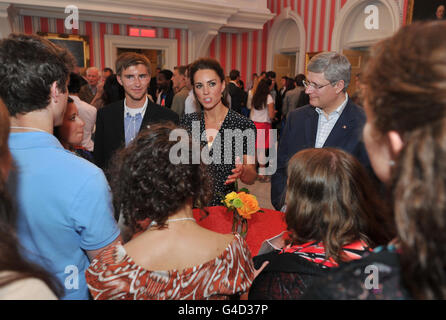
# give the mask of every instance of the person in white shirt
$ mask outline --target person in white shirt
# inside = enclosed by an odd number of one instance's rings
[[[189,91],[188,96],[185,101],[185,107],[184,114],[194,113],[199,111],[199,107],[198,103],[197,103],[193,92],[193,88],[191,82],[189,68],[190,70],[190,65],[188,65],[186,69],[186,87]]]
[[[258,179],[263,182],[269,182],[270,177],[266,175],[265,166],[266,168],[266,161],[265,161],[267,150],[270,148],[269,133],[272,128],[272,120],[274,117],[276,112],[274,108],[274,101],[270,93],[274,83],[269,79],[262,79],[259,83],[252,99],[251,107],[250,118],[255,124],[257,131],[256,147],[259,165],[259,172]]]

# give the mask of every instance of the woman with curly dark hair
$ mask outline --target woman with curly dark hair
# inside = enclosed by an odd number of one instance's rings
[[[13,226],[15,225],[15,213],[12,207],[10,196],[6,190],[5,183],[12,165],[12,158],[8,147],[9,123],[9,114],[3,102],[0,99],[0,300],[11,299],[55,299],[63,293],[61,284],[40,267],[30,263],[24,259],[20,253],[21,249]]]
[[[340,299],[446,299],[446,105],[446,22],[430,22],[413,24],[404,27],[393,36],[377,44],[362,79],[366,87],[364,105],[367,116],[367,122],[364,128],[364,139],[371,163],[378,178],[387,184],[393,199],[393,208],[397,230],[397,237],[391,245],[378,249],[367,258],[346,266],[315,286],[308,293],[307,298]]]
[[[254,276],[254,271],[249,249],[243,239],[237,234],[220,234],[203,228],[196,223],[192,209],[194,205],[199,206],[208,202],[211,190],[205,167],[192,161],[192,143],[187,135],[187,142],[173,138],[176,128],[173,124],[153,125],[142,133],[125,149],[118,153],[114,166],[111,184],[115,209],[123,215],[126,223],[134,233],[143,231],[124,246],[120,244],[102,252],[92,263],[86,273],[87,282],[91,293],[95,299],[225,299],[245,293],[251,284]],[[189,161],[177,163],[171,152],[180,142]]]
[[[249,299],[297,299],[314,280],[325,275],[332,269],[346,262],[359,259],[374,246],[387,243],[393,235],[393,225],[388,214],[386,216],[386,207],[381,201],[375,191],[374,186],[366,171],[355,157],[339,149],[331,148],[322,148],[318,149],[306,149],[299,152],[290,159],[288,167],[287,206],[285,216],[290,238],[289,244],[281,250],[255,257],[254,261],[257,265],[266,260],[271,262],[254,281],[249,293]]]

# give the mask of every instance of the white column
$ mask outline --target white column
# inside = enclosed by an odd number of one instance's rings
[[[212,25],[205,24],[201,25],[194,25],[190,27],[189,32],[189,47],[188,57],[189,63],[200,57],[203,57],[208,55],[209,46],[214,38],[218,33],[221,26],[219,25]]]
[[[12,22],[15,17],[15,13],[14,10],[7,10],[11,7],[9,3],[0,3],[0,39],[7,37],[12,31],[13,33]]]

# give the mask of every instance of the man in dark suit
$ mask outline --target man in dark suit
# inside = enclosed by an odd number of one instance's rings
[[[229,73],[230,81],[228,85],[228,92],[231,98],[231,109],[241,114],[242,113],[243,97],[244,96],[243,91],[239,86],[238,82],[240,79],[240,72],[237,70],[231,70],[230,75]]]
[[[277,169],[271,180],[271,202],[278,211],[283,208],[285,198],[287,179],[287,167],[289,159],[298,151],[309,148],[336,147],[353,154],[367,169],[371,170],[369,159],[362,140],[362,130],[366,120],[365,112],[350,100],[346,92],[350,80],[351,66],[346,57],[334,52],[324,52],[313,57],[308,66],[308,74],[307,79],[304,83],[306,92],[310,98],[310,104],[290,112],[287,117],[286,123],[281,136],[278,153]]]
[[[157,78],[157,87],[158,85],[157,98],[156,103],[164,107],[171,108],[172,103],[174,95],[172,79],[173,73],[167,69],[163,69],[158,73]]]
[[[147,98],[147,89],[149,85],[151,73],[150,61],[143,55],[131,52],[127,52],[120,55],[116,62],[117,80],[123,86],[125,93],[125,99],[106,106],[98,110],[96,122],[96,128],[94,153],[94,158],[97,165],[103,169],[107,168],[110,160],[116,150],[127,145],[135,138],[138,133],[152,123],[167,121],[171,121],[178,123],[179,119],[176,113],[153,103]]]

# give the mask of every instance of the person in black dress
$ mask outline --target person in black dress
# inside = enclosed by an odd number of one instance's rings
[[[179,124],[191,133],[193,139],[200,142],[202,149],[200,160],[208,165],[209,176],[213,185],[213,197],[208,206],[215,206],[221,205],[221,200],[223,196],[232,191],[236,190],[235,182],[239,179],[246,184],[253,184],[257,176],[255,164],[255,150],[256,128],[253,122],[241,115],[227,108],[222,101],[222,94],[225,88],[224,73],[219,63],[215,59],[203,58],[192,63],[190,70],[190,77],[196,99],[201,105],[201,112],[184,115]]]

